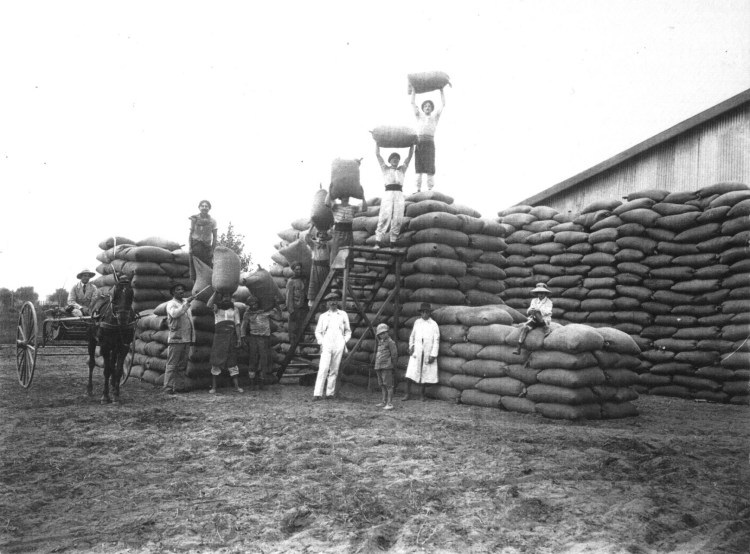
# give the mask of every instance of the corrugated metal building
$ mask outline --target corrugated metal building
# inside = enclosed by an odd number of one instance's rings
[[[581,173],[521,202],[521,204],[550,206],[563,213],[577,214],[586,206],[596,200],[626,197],[631,192],[644,189],[662,189],[672,191],[694,191],[702,187],[722,181],[737,181],[750,184],[750,90],[747,90],[637,145]]]

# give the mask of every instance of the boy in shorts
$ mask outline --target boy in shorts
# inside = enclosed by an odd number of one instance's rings
[[[381,323],[376,327],[377,343],[377,350],[375,360],[375,370],[377,375],[378,383],[382,392],[382,402],[376,405],[376,407],[381,407],[385,410],[393,410],[392,400],[394,387],[394,373],[398,356],[396,344],[391,338],[388,333],[389,329],[387,324]]]

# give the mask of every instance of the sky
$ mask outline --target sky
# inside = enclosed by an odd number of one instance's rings
[[[368,198],[381,195],[382,181],[369,131],[378,125],[414,125],[406,74],[437,70],[450,74],[445,107],[436,134],[436,189],[489,217],[743,91],[750,87],[750,0],[528,0],[321,2],[175,2],[29,1],[0,4],[0,183],[4,215],[0,219],[0,287],[33,286],[42,298],[60,287],[71,288],[80,269],[96,267],[97,243],[114,234],[140,240],[154,235],[186,243],[190,216],[202,198],[210,199],[221,233],[231,221],[256,263],[268,268],[278,233],[308,215],[315,190],[328,184],[333,158],[362,158],[361,179]],[[407,174],[405,193],[415,192],[413,168]]]

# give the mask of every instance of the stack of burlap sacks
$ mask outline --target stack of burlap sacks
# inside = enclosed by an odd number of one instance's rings
[[[523,311],[531,301],[527,290],[537,282],[545,282],[552,291],[555,319],[565,322],[614,327],[630,335],[641,349],[637,390],[654,394],[741,404],[749,403],[750,355],[750,248],[750,191],[744,183],[721,183],[692,192],[671,193],[661,190],[645,190],[630,194],[627,199],[595,202],[571,218],[545,207],[518,206],[499,212],[499,222],[509,227],[505,299],[507,304]]]
[[[525,316],[502,301],[506,244],[503,238],[510,227],[479,217],[479,212],[456,204],[449,196],[436,192],[423,192],[407,197],[405,226],[397,245],[406,247],[406,258],[402,266],[401,309],[399,322],[397,375],[403,379],[408,361],[408,339],[422,301],[431,303],[441,331],[440,353],[438,359],[439,383],[427,388],[427,395],[439,399],[525,412],[538,412],[548,417],[576,419],[580,418],[623,417],[636,414],[631,402],[638,395],[626,387],[637,379],[631,368],[638,366],[638,347],[627,335],[612,329],[602,331],[608,339],[587,326],[574,326],[560,334],[548,337],[551,342],[547,345],[541,332],[531,332],[521,355],[511,354],[518,339],[518,329],[512,325],[525,321]],[[309,228],[309,220],[296,220],[290,229],[281,231],[274,265],[270,270],[282,288],[291,273],[287,266],[292,261],[301,260],[298,251]],[[358,385],[366,385],[373,380],[371,364],[376,346],[374,337],[365,338],[353,359],[362,362],[347,369],[344,379]],[[355,245],[374,245],[379,199],[372,199],[367,212],[354,218],[353,231]],[[368,316],[373,319],[395,282],[392,275],[379,292]],[[391,307],[386,306],[382,320],[393,327],[395,320]],[[348,347],[352,348],[365,329],[356,328]]]
[[[170,298],[169,288],[174,284],[182,284],[194,294],[201,293],[191,306],[192,321],[195,331],[195,341],[189,352],[186,374],[177,376],[176,389],[182,391],[208,387],[210,380],[210,355],[214,332],[214,313],[206,304],[217,285],[231,295],[240,314],[244,315],[245,303],[253,288],[264,306],[269,306],[267,290],[270,277],[263,269],[240,276],[225,276],[217,279],[211,267],[196,260],[196,281],[189,278],[188,254],[175,242],[153,237],[136,243],[122,237],[114,237],[100,243],[101,253],[96,257],[101,263],[97,270],[101,275],[93,281],[106,294],[115,281],[114,271],[131,276],[131,285],[134,290],[134,309],[140,316],[136,324],[135,352],[133,356],[131,376],[158,386],[163,385],[163,375],[166,368],[168,340],[169,335],[166,318],[166,305]],[[238,272],[236,255],[220,245],[216,250],[214,264],[224,274]],[[248,353],[242,348],[238,353],[238,363],[242,377],[248,374]],[[275,289],[273,303],[279,300],[279,291]],[[103,360],[99,357],[96,364],[103,367]],[[235,281],[246,283],[251,286],[237,285]],[[226,265],[233,266],[228,272]]]
[[[136,325],[135,351],[132,362],[131,376],[158,385],[166,366],[168,333],[165,318],[153,315],[154,309],[171,298],[169,287],[175,283],[181,283],[189,290],[194,282],[189,278],[188,254],[176,242],[157,237],[151,237],[137,242],[120,236],[108,238],[99,244],[100,252],[96,257],[100,264],[95,270],[100,274],[92,281],[99,289],[100,293],[107,294],[116,281],[115,272],[119,275],[124,274],[130,277],[134,295],[133,309],[142,315]],[[103,359],[97,356],[97,365],[103,368]]]

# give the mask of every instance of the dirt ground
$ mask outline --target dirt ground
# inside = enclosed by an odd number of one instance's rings
[[[97,369],[95,397],[85,397],[85,356],[44,357],[54,349],[42,350],[33,384],[27,391],[17,384],[13,348],[0,349],[0,552],[488,552],[573,553],[750,552],[750,409],[648,396],[637,401],[641,416],[625,420],[574,423],[436,401],[399,403],[392,413],[374,408],[379,395],[345,385],[342,399],[313,403],[311,388],[287,383],[241,394],[225,390],[215,396],[200,391],[168,397],[144,382],[127,382],[120,406],[98,404],[103,377]]]

